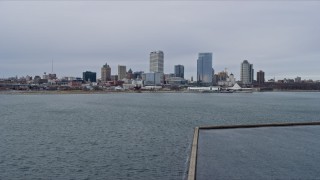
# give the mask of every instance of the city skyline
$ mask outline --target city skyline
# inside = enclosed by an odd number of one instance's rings
[[[111,66],[106,63],[100,70],[100,75],[102,76],[96,76],[96,79],[98,79],[105,83],[105,77],[106,71],[105,67],[108,67],[109,70],[107,70],[110,77],[115,76],[119,77],[119,69],[120,67],[121,77],[126,78],[127,76],[126,65],[120,65],[118,64],[117,66],[113,65],[118,68],[117,69],[113,69],[113,71],[111,71]],[[70,77],[79,78],[84,76],[83,73],[85,72],[80,72],[80,75],[73,76],[69,75],[61,76],[57,75],[53,70],[53,60],[51,63],[51,67],[52,71],[50,72],[43,72],[43,74],[39,73],[30,74],[18,76],[17,74],[16,76],[0,77],[0,79],[5,79],[7,78],[33,76],[49,76],[45,74],[52,74],[58,77],[59,78]],[[198,53],[198,59],[196,60],[197,68],[198,70],[199,61],[199,57],[200,57],[206,54],[210,54],[210,58],[211,66],[206,67],[208,68],[211,67],[212,73],[214,72],[211,77],[213,78],[213,75],[217,75],[220,73],[215,71],[214,66],[212,62],[212,53]],[[286,79],[291,79],[302,78],[305,80],[309,80],[309,79],[317,81],[318,79],[307,78],[298,76],[290,77],[289,77],[285,75],[283,78],[278,78],[278,80]],[[243,61],[240,65],[239,81],[243,82],[242,78],[243,68],[243,63],[248,63],[247,59]],[[176,69],[176,66],[182,66],[183,71],[182,69],[184,75],[184,66],[179,64],[180,65],[174,65],[173,70],[173,72],[171,71],[167,73],[163,73],[166,74],[177,74],[175,73]],[[254,81],[257,80],[258,76],[255,76],[254,71],[252,71],[250,76],[252,76],[250,82],[247,83],[250,84]],[[235,73],[231,72],[233,71],[228,71],[228,68],[223,69],[221,72],[231,73],[233,77]],[[185,78],[183,79],[190,80],[199,75],[198,71],[196,76],[191,75],[191,77],[189,78]],[[136,71],[134,72],[139,72],[152,73],[152,72],[149,68],[149,71],[143,71],[145,70],[140,71]],[[83,70],[87,72],[98,73],[98,71],[85,70]],[[270,80],[273,81],[277,80],[275,77],[270,76]],[[251,68],[253,64],[249,64]],[[260,68],[259,72],[263,72]],[[132,68],[129,68],[131,71],[132,72]],[[150,53],[154,53],[156,51],[154,51]],[[163,54],[162,50],[160,52]],[[108,80],[112,80],[112,77],[111,79]],[[195,81],[198,81],[198,77],[197,80]],[[175,76],[178,77],[180,76]]]
[[[245,59],[254,65],[256,71],[264,70],[266,79],[274,78],[278,79],[299,77],[316,80],[320,79],[318,68],[320,64],[320,37],[319,33],[320,25],[315,23],[320,15],[319,9],[320,3],[315,1],[301,2],[224,2],[211,1],[191,2],[139,2],[92,2],[82,1],[70,2],[66,1],[60,2],[49,1],[45,2],[32,1],[22,2],[0,1],[0,22],[1,26],[0,35],[0,78],[31,75],[41,75],[45,72],[50,73],[53,59],[54,65],[54,71],[59,77],[66,76],[81,76],[82,72],[87,71],[100,72],[101,66],[107,62],[113,70],[112,74],[117,74],[116,69],[120,63],[135,71],[149,71],[149,53],[159,49],[165,53],[164,73],[173,73],[175,64],[184,64],[186,80],[196,76],[196,62],[198,52],[213,52],[214,56],[213,62],[214,70],[218,72],[226,68],[238,78],[240,78],[239,63]]]

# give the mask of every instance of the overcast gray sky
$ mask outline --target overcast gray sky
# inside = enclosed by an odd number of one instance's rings
[[[100,78],[100,67],[107,62],[112,67],[112,74],[117,74],[117,64],[125,65],[135,71],[149,71],[149,52],[156,50],[163,50],[165,55],[165,73],[172,73],[174,64],[184,64],[186,79],[196,75],[196,61],[198,52],[213,52],[213,65],[216,72],[222,71],[225,67],[239,79],[240,63],[245,59],[253,64],[255,71],[261,70],[265,71],[267,78],[293,78],[300,75],[303,79],[320,79],[320,2],[314,1],[275,1],[271,2],[261,1],[243,1],[239,2],[231,1],[148,1],[47,1],[43,2],[37,1],[0,1],[0,78],[14,76],[41,75],[45,72],[51,72],[51,60],[54,60],[54,71],[59,76],[74,76],[81,77],[84,70],[95,71]]]

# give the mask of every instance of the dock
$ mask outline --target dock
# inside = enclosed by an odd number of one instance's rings
[[[305,123],[291,123],[247,125],[223,126],[208,126],[195,128],[189,165],[188,180],[225,179],[319,179],[320,175],[320,122],[309,122]]]

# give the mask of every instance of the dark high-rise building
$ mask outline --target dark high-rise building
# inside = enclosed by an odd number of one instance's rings
[[[95,72],[85,71],[87,72],[83,72],[83,80],[86,82],[96,82],[96,73]]]
[[[179,77],[184,78],[184,66],[182,65],[175,65],[174,68],[174,75],[175,77]]]
[[[215,78],[215,71],[212,67],[212,84],[215,85],[216,85],[217,82]]]
[[[136,71],[138,72],[134,72],[133,75],[133,79],[142,79],[142,74],[145,72],[143,71]]]
[[[202,85],[212,85],[212,53],[200,53],[198,54],[197,67],[197,82]]]
[[[133,71],[130,69],[132,68],[130,68],[127,73],[127,79],[132,79],[133,77]]]
[[[265,74],[261,69],[258,73],[257,71],[257,83],[260,84],[264,84],[265,82]]]

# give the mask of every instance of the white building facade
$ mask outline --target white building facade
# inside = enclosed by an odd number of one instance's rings
[[[240,79],[243,84],[251,84],[253,83],[254,73],[253,65],[251,64],[246,60],[245,60],[241,63],[241,67],[240,71],[241,75],[241,79]]]
[[[164,73],[164,55],[163,51],[154,51],[150,53],[150,72],[160,73]]]

